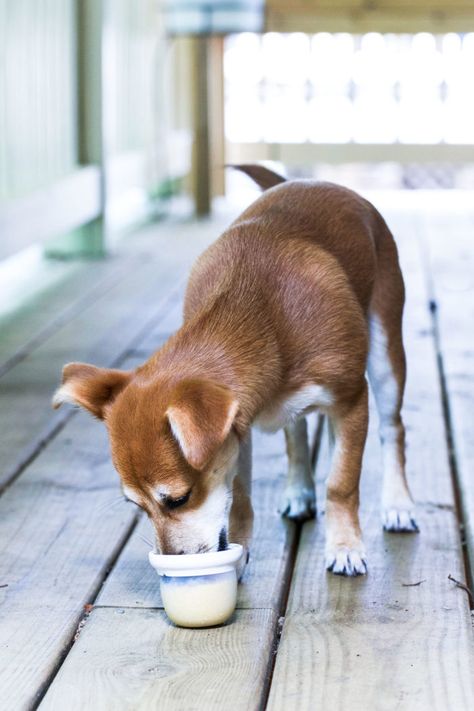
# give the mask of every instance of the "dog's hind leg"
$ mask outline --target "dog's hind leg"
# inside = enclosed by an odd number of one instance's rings
[[[367,384],[364,379],[359,393],[349,401],[334,406],[329,413],[334,440],[331,467],[327,483],[326,504],[326,568],[336,574],[349,576],[364,575],[367,571],[365,552],[358,516],[359,500],[359,485],[363,452],[367,433],[368,417],[368,391]]]
[[[288,460],[288,477],[279,512],[284,516],[293,520],[302,521],[315,517],[316,507],[315,487],[311,464],[311,460],[308,442],[306,418],[302,417],[284,428]]]
[[[370,337],[370,347],[368,363],[368,376],[374,394],[379,417],[379,433],[381,442],[383,462],[382,517],[383,526],[387,531],[402,532],[418,531],[415,515],[415,507],[407,483],[405,471],[405,430],[401,414],[406,376],[406,363],[402,335],[402,317],[404,298],[404,286],[392,237],[380,260],[379,270],[369,315]],[[390,259],[390,250],[395,250]]]

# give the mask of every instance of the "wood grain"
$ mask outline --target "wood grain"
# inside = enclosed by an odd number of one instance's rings
[[[266,680],[272,661],[272,650],[283,593],[287,585],[296,532],[295,525],[282,521],[277,511],[278,497],[282,494],[287,465],[283,433],[273,437],[258,435],[254,444],[254,501],[256,512],[256,525],[250,565],[239,588],[238,610],[231,623],[222,628],[202,631],[175,629],[157,608],[161,607],[158,579],[147,560],[148,545],[141,536],[153,538],[148,521],[142,518],[108,577],[85,627],[48,691],[40,708],[53,709],[62,707],[72,684],[76,689],[72,708],[141,709],[160,707],[174,709],[221,709],[231,704],[233,709],[258,709],[266,692]],[[148,340],[156,344],[161,328]],[[129,657],[133,648],[133,662]]]
[[[199,631],[175,629],[156,608],[161,607],[157,575],[147,563],[148,546],[140,536],[151,536],[148,521],[144,518],[129,540],[104,586],[84,630],[52,684],[40,708],[51,709],[60,708],[72,683],[76,689],[72,708],[149,709],[159,706],[174,709],[220,709],[231,703],[235,709],[258,709],[265,692],[265,682],[272,659],[272,650],[282,593],[286,584],[295,532],[295,526],[282,521],[277,512],[277,496],[282,492],[286,463],[282,433],[275,437],[259,436],[254,452],[256,526],[251,562],[239,590],[238,610],[231,623],[223,628]],[[133,648],[133,662],[129,656]]]
[[[404,413],[408,432],[408,463],[409,479],[419,506],[421,534],[396,536],[382,532],[378,505],[380,490],[380,455],[373,419],[365,456],[362,481],[362,523],[369,556],[369,574],[366,578],[342,579],[327,574],[324,569],[324,538],[322,526],[307,524],[304,528],[291,588],[288,609],[275,666],[268,707],[272,711],[289,708],[350,710],[379,709],[383,710],[468,709],[474,705],[472,632],[466,594],[453,586],[447,578],[448,574],[465,579],[445,442],[434,346],[416,241],[411,234],[413,223],[406,218],[393,225],[399,237],[408,288],[405,334],[409,366],[409,379]],[[321,484],[328,467],[323,454],[317,467]],[[422,581],[419,586],[404,587]]]
[[[127,264],[122,260],[111,260],[106,262],[99,261],[86,264],[78,262],[71,263],[49,262],[42,266],[41,274],[35,275],[33,286],[29,282],[30,297],[23,300],[19,309],[17,304],[12,305],[11,312],[0,318],[1,337],[0,344],[0,377],[37,348],[77,314],[85,309],[124,277]]]
[[[79,413],[0,499],[0,582],[8,587],[0,589],[0,654],[2,661],[0,668],[0,704],[2,708],[22,709],[30,706],[70,640],[83,612],[83,605],[93,599],[107,569],[120,548],[133,522],[135,512],[118,500],[118,479],[110,463],[105,429],[84,413]]]
[[[7,586],[0,588],[0,646],[2,662],[0,669],[0,707],[5,708],[29,708],[55,668],[63,651],[69,643],[83,611],[83,605],[94,599],[103,580],[134,525],[137,511],[118,500],[118,478],[111,465],[105,428],[85,413],[79,411],[0,497],[0,584]],[[171,268],[175,257],[183,267],[189,262],[180,255],[180,241],[161,265],[151,260],[147,272],[142,269],[121,285],[122,297],[115,301],[113,292],[102,305],[93,311],[94,317],[113,324],[116,331],[106,330],[99,335],[91,313],[86,331],[99,337],[98,350],[111,356],[119,342],[124,357],[140,343],[138,336],[148,320],[151,330],[161,333],[171,325],[165,310],[161,326],[159,305],[151,298],[153,291],[163,295],[174,284],[175,274]],[[41,409],[44,381],[53,376],[51,369],[65,354],[60,345],[65,343],[53,336],[26,361],[5,376],[4,383],[28,366],[36,379],[29,395],[29,407]],[[40,414],[33,412],[31,416],[19,389],[3,392],[3,401],[7,406],[1,417],[9,415],[15,424],[20,438],[34,437],[36,432],[28,432]],[[68,344],[84,347],[78,336],[78,320],[69,327]],[[13,450],[14,442],[2,438],[3,453]],[[123,364],[130,367],[136,364],[137,357],[132,355]],[[209,231],[201,237],[209,240]],[[198,250],[199,234],[194,248]]]
[[[223,627],[193,630],[175,628],[167,621],[164,611],[114,608],[93,610],[70,654],[40,706],[41,711],[97,709],[104,711],[142,711],[154,709],[219,711],[226,709],[249,711],[260,708],[268,661],[271,655],[275,614],[272,610],[242,610],[237,612],[233,621]]]

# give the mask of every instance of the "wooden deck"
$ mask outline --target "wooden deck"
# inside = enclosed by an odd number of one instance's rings
[[[240,589],[237,613],[226,627],[200,630],[177,629],[168,622],[161,605],[156,575],[147,562],[149,523],[135,508],[119,500],[118,480],[110,462],[104,428],[81,411],[50,409],[49,401],[64,362],[83,359],[102,365],[130,366],[142,361],[179,325],[183,279],[196,255],[218,235],[226,221],[158,225],[140,232],[109,261],[79,266],[8,323],[1,323],[0,366],[0,708],[10,711],[21,709],[111,711],[144,709],[246,711],[254,709],[344,711],[468,710],[474,708],[474,652],[470,595],[448,578],[470,586],[469,569],[474,569],[474,341],[474,207],[471,195],[378,194],[374,199],[397,236],[408,292],[405,325],[409,377],[404,413],[408,429],[408,476],[419,507],[420,535],[383,534],[379,516],[380,455],[374,416],[363,465],[362,520],[369,557],[369,576],[343,580],[324,571],[324,478],[327,471],[324,425],[313,420],[315,466],[318,484],[318,521],[301,527],[281,520],[276,512],[286,468],[282,435],[257,435],[254,448],[254,494],[256,525],[251,562]]]

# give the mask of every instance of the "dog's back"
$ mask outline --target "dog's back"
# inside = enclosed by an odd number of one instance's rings
[[[308,181],[285,182],[276,175],[281,184],[271,188],[252,204],[198,260],[191,274],[185,302],[185,321],[213,308],[218,299],[222,304],[223,294],[234,314],[252,313],[263,331],[270,322],[285,358],[284,370],[298,377],[301,371],[322,374],[338,389],[345,388],[348,392],[365,370],[368,345],[366,317],[376,273],[376,259],[373,234],[376,218],[374,209],[355,193],[331,184]],[[340,343],[351,345],[341,350]],[[221,320],[223,309],[218,308]]]
[[[379,257],[385,251],[393,252],[393,238],[383,218],[373,205],[352,190],[331,183],[308,180],[283,181],[283,178],[266,169],[264,175],[254,172],[254,168],[263,169],[259,166],[236,166],[265,188],[266,192],[243,212],[230,228],[253,221],[255,229],[268,233],[271,238],[298,239],[310,240],[334,256],[342,266],[364,310],[367,311],[376,275]],[[275,176],[274,185],[269,189],[271,174]]]

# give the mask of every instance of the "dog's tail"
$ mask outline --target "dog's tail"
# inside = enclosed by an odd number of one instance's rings
[[[229,167],[244,173],[254,180],[263,191],[275,186],[286,181],[285,178],[271,170],[263,166],[255,164],[241,164],[237,165],[227,165]]]

